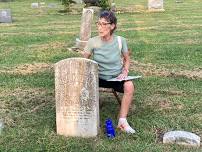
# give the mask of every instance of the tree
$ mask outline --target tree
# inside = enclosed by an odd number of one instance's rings
[[[110,9],[111,4],[111,0],[83,0],[83,1],[86,5],[86,7],[91,6],[98,6],[102,8],[103,9]]]
[[[99,5],[102,9],[107,10],[105,9],[110,9],[111,7],[111,0],[99,0]]]
[[[94,6],[98,6],[102,8],[103,9],[110,9],[111,5],[111,0],[83,0],[83,2],[87,5],[84,7]],[[63,9],[67,12],[71,11],[70,10],[70,4],[75,3],[75,1],[73,0],[60,0],[64,6],[65,9]]]
[[[64,10],[67,12],[71,11],[70,10],[70,4],[75,3],[75,1],[71,0],[59,0],[63,3],[61,4],[64,5]]]

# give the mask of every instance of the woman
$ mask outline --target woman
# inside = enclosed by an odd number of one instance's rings
[[[119,114],[118,126],[117,127],[124,131],[128,133],[135,133],[135,130],[131,128],[126,119],[129,109],[129,107],[132,101],[134,90],[134,86],[132,81],[120,81],[122,82],[116,81],[114,82],[106,80],[116,77],[119,79],[123,79],[128,76],[130,59],[126,41],[124,37],[119,37],[113,34],[117,26],[117,20],[113,12],[109,11],[103,11],[100,15],[97,24],[98,32],[98,36],[91,38],[84,49],[84,57],[89,59],[91,55],[93,55],[93,59],[98,63],[99,67],[99,87],[112,88],[116,91],[124,93],[122,98],[120,111]],[[119,47],[121,42],[121,48]],[[122,55],[123,57],[123,63],[122,60]]]

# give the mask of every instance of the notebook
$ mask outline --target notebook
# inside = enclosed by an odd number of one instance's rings
[[[143,77],[141,76],[127,76],[127,77],[123,79],[113,78],[106,81],[123,81],[126,80],[124,81],[131,80],[137,79]]]

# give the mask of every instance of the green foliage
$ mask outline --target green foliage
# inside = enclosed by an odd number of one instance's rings
[[[91,1],[87,0],[83,2],[86,4],[85,7],[94,6],[98,6],[102,8],[103,10],[110,9],[111,5],[111,0],[96,0],[92,1],[94,0]]]
[[[111,0],[99,0],[99,5],[101,8],[107,10],[105,9],[110,9],[111,5]]]
[[[74,1],[70,0],[59,0],[63,3],[61,4],[64,5],[64,10],[68,12],[70,11],[70,4],[72,3],[76,3]]]
[[[95,5],[100,7],[104,10],[107,10],[108,8],[108,11],[111,7],[111,0],[98,0],[98,2],[95,1],[95,3],[86,3],[85,7],[88,7],[92,5],[93,7]],[[65,6],[64,7],[67,12],[70,11],[70,4],[75,3],[73,0],[59,0],[63,3],[61,4]]]

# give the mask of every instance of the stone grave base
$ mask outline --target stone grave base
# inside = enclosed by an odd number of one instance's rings
[[[76,38],[76,48],[81,49],[79,50],[83,50],[86,45],[88,41],[83,41],[78,38]]]

